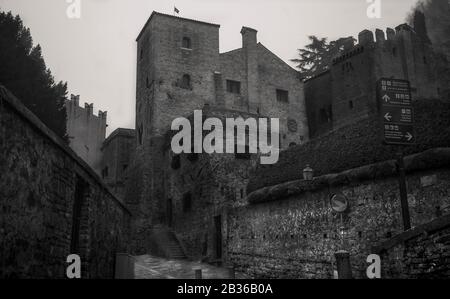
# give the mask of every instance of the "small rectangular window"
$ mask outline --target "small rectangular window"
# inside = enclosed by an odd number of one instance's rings
[[[277,97],[277,101],[280,102],[288,103],[289,101],[289,92],[284,90],[277,89],[276,91]]]
[[[102,178],[104,179],[108,177],[109,175],[109,171],[108,167],[105,167],[102,171]]]
[[[192,198],[191,193],[188,193],[184,195],[182,201],[183,208],[183,212],[186,213],[190,212],[192,208]]]
[[[227,80],[227,92],[236,94],[240,94],[241,92],[241,83],[237,81]]]
[[[182,48],[187,49],[192,49],[192,46],[191,39],[187,37],[183,37],[182,44]]]

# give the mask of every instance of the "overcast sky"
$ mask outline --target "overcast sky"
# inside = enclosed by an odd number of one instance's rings
[[[68,19],[66,12],[69,0],[0,0],[0,9],[12,12],[21,16],[26,26],[30,28],[35,44],[41,44],[45,61],[57,80],[68,81],[69,93],[81,95],[81,105],[85,102],[94,103],[94,111],[103,110],[108,111],[108,133],[119,127],[134,128],[135,101],[136,37],[153,10],[173,15],[174,5],[180,10],[180,16],[220,24],[220,48],[221,52],[241,47],[241,39],[240,30],[243,25],[258,29],[258,39],[273,52],[287,62],[296,56],[296,49],[303,47],[307,42],[307,35],[316,35],[333,39],[351,35],[355,36],[364,29],[393,27],[405,22],[405,18],[416,0],[381,0],[381,19],[367,17],[368,0],[81,0],[81,19]]]

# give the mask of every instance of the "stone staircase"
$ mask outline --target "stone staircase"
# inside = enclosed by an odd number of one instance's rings
[[[153,245],[151,250],[152,254],[166,258],[171,259],[188,259],[181,245],[174,232],[170,229],[166,227],[162,226],[155,226],[151,231],[151,238]]]

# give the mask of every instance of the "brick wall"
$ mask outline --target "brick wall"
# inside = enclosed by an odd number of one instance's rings
[[[402,232],[402,220],[400,212],[400,201],[394,160],[350,170],[336,175],[328,175],[316,178],[313,182],[294,181],[262,189],[249,194],[247,198],[250,203],[247,207],[228,211],[227,228],[227,249],[230,263],[234,264],[238,270],[258,278],[307,278],[314,277],[331,278],[335,262],[334,253],[343,247],[350,252],[354,278],[364,278],[367,266],[366,261],[367,256],[372,253],[372,247]],[[446,149],[436,149],[406,158],[408,195],[413,227],[426,223],[443,213],[450,214],[450,151]],[[331,210],[329,201],[332,195],[341,193],[348,198],[350,209],[343,217],[345,243],[341,245],[341,217]]]
[[[128,226],[131,215],[122,203],[112,195],[92,169],[83,161],[4,88],[0,86],[0,128],[0,206],[0,244],[0,278],[64,278],[67,266],[66,259],[69,254],[78,253],[82,260],[82,278],[114,278],[115,253],[127,251]]]

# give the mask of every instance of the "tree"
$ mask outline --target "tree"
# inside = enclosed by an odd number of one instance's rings
[[[65,101],[67,97],[67,83],[62,82],[56,83],[42,56],[42,50],[40,45],[33,46],[33,40],[29,29],[24,26],[20,16],[13,16],[10,12],[6,13],[0,11],[0,84],[4,85],[9,90],[22,101],[25,106],[31,111],[48,127],[67,142],[66,129],[66,120]]]
[[[407,16],[407,20],[410,25],[413,25],[415,15],[417,10],[425,14],[426,25],[429,37],[435,50],[446,55],[450,59],[450,5],[448,0],[419,0],[413,8],[411,13]]]
[[[319,38],[315,36],[308,36],[310,43],[303,49],[299,49],[299,58],[290,60],[295,63],[296,63],[301,75],[304,79],[308,79],[329,69],[333,58],[340,55],[344,51],[344,47],[348,44],[354,45],[355,40],[353,37],[343,38],[327,43],[327,38]]]
[[[413,8],[412,12],[407,16],[408,23],[414,26],[417,24],[419,28],[415,28],[418,34],[426,35],[425,38],[430,41],[435,52],[436,64],[436,72],[440,75],[438,80],[440,87],[440,93],[442,97],[450,100],[450,3],[446,0],[419,0]]]

